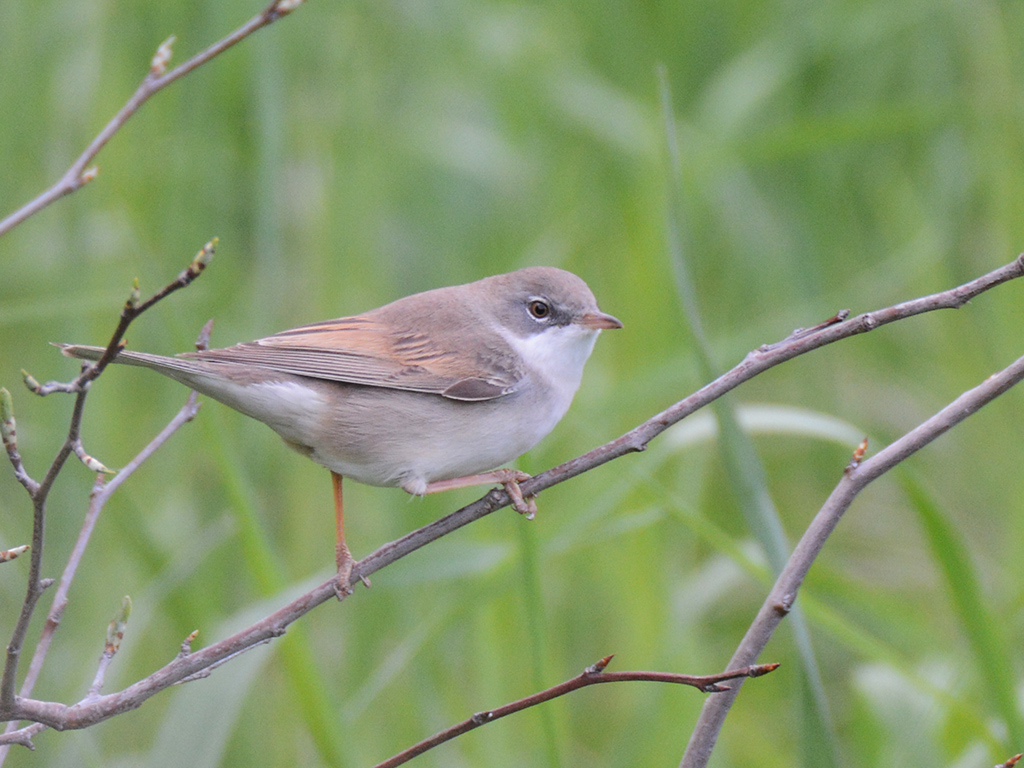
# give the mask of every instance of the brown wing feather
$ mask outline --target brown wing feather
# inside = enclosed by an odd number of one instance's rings
[[[282,332],[256,341],[183,355],[204,360],[249,364],[281,372],[340,382],[436,394],[459,400],[489,400],[514,392],[521,375],[520,370],[506,364],[512,357],[491,345],[485,345],[483,354],[475,358],[465,355],[466,344],[464,335],[457,334],[461,349],[441,349],[420,332],[410,329],[395,329],[393,322],[381,322],[375,316],[380,310],[365,315],[337,319]],[[468,326],[465,333],[476,336],[479,328]]]

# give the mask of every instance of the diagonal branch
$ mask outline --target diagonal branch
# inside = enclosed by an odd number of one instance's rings
[[[940,411],[869,459],[859,462],[856,454],[834,490],[806,530],[729,663],[730,667],[754,662],[792,606],[805,576],[842,516],[865,487],[1024,379],[1024,356],[1009,366],[987,378],[983,383],[964,393]],[[706,765],[725,718],[742,685],[742,679],[734,688],[719,697],[706,701],[681,763],[681,768],[698,768]]]
[[[532,495],[626,454],[640,450],[670,426],[767,369],[825,345],[901,319],[937,309],[961,307],[968,300],[997,285],[1024,275],[1024,254],[1008,264],[956,288],[843,320],[838,316],[809,330],[799,329],[784,340],[752,351],[732,370],[618,438],[587,453],[522,483],[523,492]],[[160,669],[122,690],[72,705],[19,698],[9,707],[0,702],[0,718],[30,720],[61,730],[83,728],[137,707],[163,689],[189,678],[254,645],[284,634],[289,625],[319,605],[337,597],[334,577],[242,631],[193,653],[183,652]],[[352,582],[366,577],[423,546],[510,503],[506,492],[494,489],[479,500],[379,548],[353,566]],[[933,424],[931,420],[849,474],[863,483],[884,455],[899,462],[1011,386],[1024,371],[1024,358],[941,412],[948,415],[944,426],[911,450],[906,450],[906,441]],[[972,407],[962,399],[980,392],[987,398]],[[770,604],[787,605],[784,595]]]
[[[150,69],[134,93],[57,182],[30,202],[0,221],[0,236],[61,198],[76,191],[96,177],[98,168],[87,168],[103,148],[150,97],[255,32],[293,11],[304,0],[275,0],[269,6],[232,33],[171,71],[165,71],[171,55],[172,36],[159,47],[152,60]]]

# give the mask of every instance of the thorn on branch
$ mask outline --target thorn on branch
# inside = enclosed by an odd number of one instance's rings
[[[1002,764],[997,765],[993,768],[1013,768],[1018,762],[1022,758],[1022,754],[1017,754],[1012,757]]]
[[[30,545],[22,545],[4,551],[0,551],[0,563],[8,562],[13,560],[31,549]]]

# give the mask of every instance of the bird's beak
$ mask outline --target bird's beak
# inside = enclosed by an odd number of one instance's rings
[[[580,317],[579,324],[586,328],[595,330],[614,329],[619,329],[623,328],[623,323],[613,316],[602,312],[589,312]]]

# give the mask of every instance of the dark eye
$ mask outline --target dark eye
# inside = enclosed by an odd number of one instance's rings
[[[536,299],[529,302],[528,309],[531,315],[536,319],[545,319],[551,315],[551,308],[549,304],[542,300]]]

